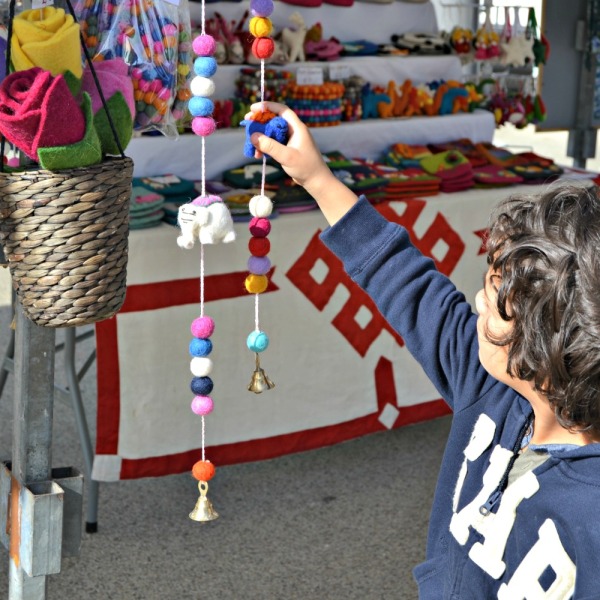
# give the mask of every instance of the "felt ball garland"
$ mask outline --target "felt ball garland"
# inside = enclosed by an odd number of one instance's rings
[[[268,238],[271,228],[269,217],[272,213],[273,204],[270,198],[265,195],[266,157],[263,156],[261,192],[249,201],[249,211],[252,216],[249,226],[251,237],[248,246],[251,255],[247,262],[248,274],[245,281],[246,292],[255,296],[255,329],[247,337],[246,344],[248,349],[255,354],[256,368],[248,390],[258,394],[275,386],[260,367],[259,355],[269,347],[269,336],[260,329],[259,316],[259,296],[268,289],[269,281],[268,274],[271,269],[271,263],[267,255],[271,249]],[[252,17],[249,23],[249,30],[254,39],[252,45],[252,54],[260,60],[261,72],[260,99],[264,101],[265,75],[265,61],[274,53],[274,42],[270,35],[274,31],[270,17],[275,7],[272,0],[251,0],[250,5]],[[269,118],[265,110],[262,116]],[[260,119],[261,115],[255,115],[256,120]]]
[[[206,160],[205,139],[217,129],[213,114],[215,107],[210,97],[215,93],[215,84],[210,78],[216,73],[217,63],[213,55],[216,48],[216,40],[205,32],[205,4],[202,0],[201,32],[192,42],[192,49],[196,55],[193,65],[194,76],[190,84],[191,96],[188,103],[188,109],[192,117],[191,127],[193,132],[201,138],[201,158],[202,162],[201,181],[201,195],[179,209],[178,220],[182,233],[178,240],[180,247],[191,249],[196,235],[200,242],[200,315],[192,321],[190,328],[192,336],[189,346],[191,379],[190,388],[193,398],[190,406],[193,413],[201,417],[202,429],[201,458],[192,466],[192,475],[197,480],[200,496],[194,509],[190,514],[191,519],[202,522],[212,520],[218,517],[207,497],[208,483],[215,475],[216,468],[205,456],[205,417],[213,411],[214,403],[211,396],[214,386],[211,376],[213,365],[210,355],[213,349],[211,338],[215,329],[215,321],[204,313],[204,244],[233,241],[235,234],[228,210],[220,197],[206,194],[205,164]],[[218,226],[211,223],[211,216]]]

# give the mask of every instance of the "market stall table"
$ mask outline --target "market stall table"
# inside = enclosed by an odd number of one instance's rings
[[[272,343],[261,356],[262,367],[277,387],[257,395],[246,390],[254,368],[254,355],[246,348],[246,337],[254,328],[254,298],[245,291],[248,231],[245,223],[236,224],[237,242],[205,247],[205,312],[216,321],[212,353],[215,409],[207,418],[207,458],[220,465],[271,458],[287,453],[311,449],[446,414],[447,407],[403,345],[402,339],[391,331],[368,297],[347,278],[338,261],[317,238],[327,224],[319,211],[275,217],[270,235],[272,267],[270,288],[260,297],[261,328],[268,332]],[[200,249],[182,250],[176,245],[177,229],[166,224],[155,228],[131,232],[127,298],[118,316],[96,325],[98,381],[97,439],[93,478],[104,481],[187,472],[200,454],[200,419],[190,411],[189,364],[190,323],[199,313]],[[407,227],[415,244],[473,301],[486,265],[482,244],[490,208],[508,193],[537,192],[537,187],[519,186],[511,188],[475,189],[468,192],[379,204],[378,208],[386,217]]]

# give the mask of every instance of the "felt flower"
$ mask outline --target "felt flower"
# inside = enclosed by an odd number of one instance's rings
[[[94,69],[111,117],[123,149],[128,145],[133,133],[133,121],[136,114],[133,85],[129,72],[129,67],[121,58],[98,62],[94,62]],[[87,64],[83,72],[81,89],[91,97],[94,125],[98,133],[104,154],[118,154],[119,151],[95,81],[90,69]]]
[[[13,34],[11,40],[11,53],[12,63],[15,71],[27,70],[33,67],[39,67],[56,75],[70,71],[79,79],[82,75],[82,66],[80,44],[80,28],[71,15],[66,14],[63,9],[50,6],[42,9],[27,10],[14,17],[13,24]]]
[[[84,136],[86,129],[85,117],[79,105],[71,93],[64,77],[60,75],[53,77],[51,73],[38,67],[10,74],[0,84],[0,134],[34,160],[38,161],[38,148],[68,145],[80,141]]]

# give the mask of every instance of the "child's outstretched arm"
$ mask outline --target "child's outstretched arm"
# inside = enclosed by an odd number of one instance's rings
[[[251,141],[256,148],[256,158],[262,157],[263,153],[270,156],[279,163],[289,176],[315,199],[330,225],[336,223],[357,201],[357,196],[335,177],[323,159],[307,127],[290,108],[282,104],[270,102],[262,102],[251,105],[251,112],[267,110],[281,116],[287,121],[289,128],[289,139],[287,144],[283,145],[263,134],[258,133],[252,134]]]

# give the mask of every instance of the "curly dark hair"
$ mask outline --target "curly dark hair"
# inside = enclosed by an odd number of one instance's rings
[[[502,276],[496,305],[502,318],[514,325],[504,339],[489,339],[492,343],[508,346],[508,374],[532,382],[535,390],[545,395],[554,409],[558,422],[568,430],[588,433],[595,439],[600,439],[600,202],[597,187],[555,184],[538,196],[512,196],[501,202],[491,214],[487,244],[488,264]]]

